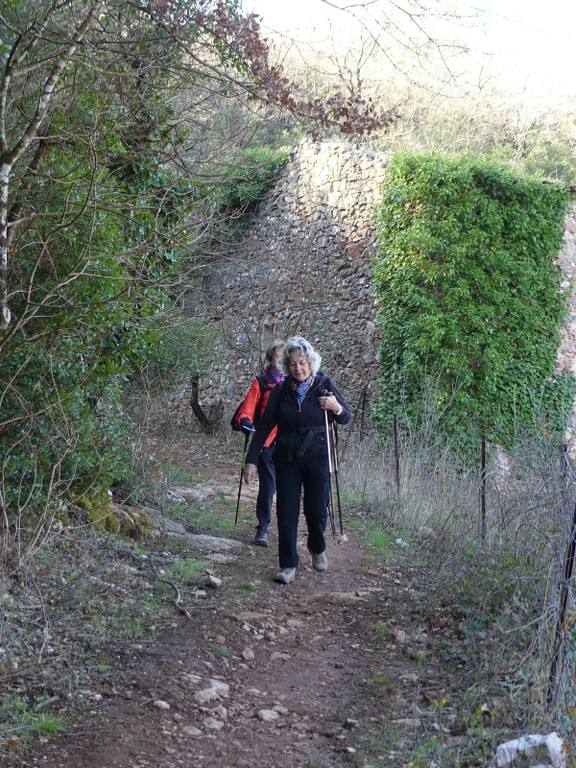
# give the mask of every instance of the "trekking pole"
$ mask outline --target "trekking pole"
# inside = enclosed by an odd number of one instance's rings
[[[336,530],[334,510],[333,493],[332,481],[333,467],[331,450],[330,431],[328,412],[324,410],[326,440],[328,452],[329,485],[329,503],[328,510],[331,526],[332,533],[335,538],[336,535]],[[328,389],[323,391],[324,396],[328,396],[332,394]]]
[[[250,433],[246,433],[245,436],[244,450],[243,451],[241,466],[237,503],[235,517],[235,525],[237,524],[239,509],[242,486],[243,480],[243,476],[248,448],[248,444],[250,439]]]
[[[339,470],[338,453],[336,443],[336,436],[334,422],[331,423],[332,441],[332,446],[334,459],[333,459],[337,501],[339,521],[340,531],[340,535],[344,536],[343,525],[343,521],[340,497],[338,474]]]

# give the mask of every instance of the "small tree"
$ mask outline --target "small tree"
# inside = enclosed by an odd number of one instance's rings
[[[271,63],[255,17],[241,15],[236,0],[155,0],[142,4],[111,0],[10,0],[0,9],[0,354],[0,478],[4,491],[0,502],[6,540],[24,530],[46,531],[55,508],[90,495],[90,502],[107,501],[111,489],[127,479],[130,423],[120,404],[123,385],[143,365],[159,339],[156,316],[184,303],[182,297],[192,293],[205,246],[229,215],[215,186],[214,159],[229,155],[229,135],[211,129],[209,106],[224,98],[258,102],[308,121],[310,125],[339,125],[344,132],[363,134],[386,126],[393,117],[369,104],[334,93],[322,101],[301,99],[294,84]],[[196,342],[207,336],[195,326]]]

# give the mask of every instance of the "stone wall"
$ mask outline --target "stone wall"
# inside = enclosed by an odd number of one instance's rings
[[[322,369],[332,376],[351,405],[361,408],[377,391],[376,338],[374,300],[371,292],[370,261],[375,239],[373,212],[383,177],[386,160],[340,143],[302,143],[291,157],[281,177],[265,198],[243,241],[228,258],[219,260],[205,276],[204,285],[210,303],[205,316],[221,325],[223,342],[209,376],[200,381],[200,403],[207,413],[220,410],[227,420],[245,392],[254,374],[262,369],[264,352],[272,340],[298,334],[305,336],[323,356]],[[193,419],[188,404],[189,392],[183,391],[173,397],[169,408],[181,424]]]
[[[241,244],[225,259],[221,259],[205,272],[206,318],[218,323],[222,331],[222,341],[209,376],[200,381],[200,404],[212,416],[220,414],[226,424],[255,373],[262,369],[264,351],[273,339],[299,333],[310,340],[323,357],[322,368],[334,378],[358,417],[378,391],[376,350],[378,333],[375,324],[375,307],[371,291],[370,260],[375,246],[374,207],[377,203],[387,160],[341,143],[302,143],[294,152],[281,176],[262,203]],[[561,289],[571,292],[570,313],[562,332],[557,365],[576,373],[576,203],[567,218],[563,247],[557,261],[564,275]],[[179,424],[196,424],[189,405],[190,394],[185,388],[172,397],[169,410]]]
[[[557,358],[557,366],[559,370],[567,370],[576,375],[576,202],[572,202],[566,220],[562,248],[557,258],[557,263],[562,273],[561,290],[569,293],[568,312],[564,326],[560,329],[560,341]],[[573,455],[575,450],[576,416],[576,401],[574,402],[570,419],[567,438]]]

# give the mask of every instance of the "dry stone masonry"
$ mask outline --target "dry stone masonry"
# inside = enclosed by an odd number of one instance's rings
[[[370,264],[375,242],[373,215],[385,169],[386,160],[341,143],[302,143],[291,157],[281,177],[261,204],[258,214],[238,248],[206,275],[205,286],[212,301],[210,319],[219,323],[223,333],[223,343],[209,377],[200,382],[200,401],[205,411],[220,407],[225,417],[246,390],[253,375],[261,369],[264,351],[273,339],[300,333],[313,343],[323,357],[322,368],[334,378],[351,404],[359,407],[377,391],[375,308],[371,289]],[[183,391],[171,405],[172,410],[187,410],[188,395]]]
[[[332,375],[355,410],[357,421],[377,391],[377,335],[370,271],[376,240],[373,214],[379,198],[387,161],[384,156],[377,156],[347,144],[302,142],[291,156],[278,181],[267,194],[239,246],[205,273],[205,288],[210,301],[205,317],[221,326],[222,340],[209,376],[200,381],[200,401],[205,412],[228,419],[255,374],[262,368],[264,351],[273,339],[299,333],[314,343],[323,358],[322,368]],[[576,203],[568,214],[563,247],[556,260],[563,273],[562,290],[571,292],[570,313],[562,332],[557,366],[576,372]],[[169,407],[180,423],[195,421],[188,403],[190,393],[184,390],[175,395]]]
[[[576,203],[572,203],[566,218],[562,249],[558,255],[557,262],[562,274],[561,290],[569,295],[568,304],[568,314],[564,325],[560,330],[560,341],[557,358],[557,366],[559,370],[567,370],[576,376]],[[571,449],[571,454],[574,454],[576,426],[576,401],[574,402],[570,419],[567,438]]]

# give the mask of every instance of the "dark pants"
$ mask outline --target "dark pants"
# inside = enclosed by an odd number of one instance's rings
[[[330,478],[326,456],[288,462],[279,460],[276,463],[278,541],[279,562],[280,568],[295,568],[298,564],[297,541],[301,493],[304,488],[304,497],[303,510],[308,529],[307,544],[309,550],[316,555],[325,551],[326,545],[324,533],[326,528],[330,488]]]
[[[272,457],[273,451],[273,447],[264,447],[261,452],[257,462],[257,466],[259,486],[256,504],[256,512],[258,523],[258,528],[269,528],[272,517],[272,507],[273,499],[276,488],[275,466]]]

